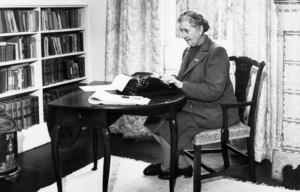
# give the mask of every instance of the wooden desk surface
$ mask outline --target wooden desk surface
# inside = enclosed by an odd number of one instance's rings
[[[144,106],[128,105],[93,105],[88,102],[88,98],[95,92],[85,92],[81,89],[80,91],[72,93],[57,99],[47,104],[47,107],[51,107],[76,108],[88,108],[98,110],[104,109],[107,110],[116,110],[125,109],[129,110],[130,109],[134,110],[142,107],[144,109],[150,109],[155,107],[169,105],[173,103],[176,103],[180,101],[185,99],[185,95],[181,92],[180,91],[176,94],[163,95],[159,96],[155,96],[149,97],[151,100],[149,104]],[[108,84],[107,82],[97,81],[93,82],[89,85],[99,85]]]

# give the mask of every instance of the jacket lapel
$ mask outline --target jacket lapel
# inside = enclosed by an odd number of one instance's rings
[[[207,56],[208,52],[209,45],[210,43],[210,39],[209,37],[205,35],[205,38],[203,43],[200,49],[193,60],[189,65],[188,64],[187,61],[190,53],[190,49],[187,54],[187,55],[184,59],[182,63],[181,69],[178,76],[179,78],[180,79],[181,79],[191,70],[198,64],[200,64],[203,59]],[[186,66],[187,64],[188,66],[189,67],[187,69]],[[184,72],[181,70],[185,70]],[[181,75],[182,73],[182,77]]]
[[[181,79],[188,65],[188,59],[190,55],[191,52],[189,48],[186,54],[183,59],[182,63],[181,64],[180,70],[178,74],[178,79]]]

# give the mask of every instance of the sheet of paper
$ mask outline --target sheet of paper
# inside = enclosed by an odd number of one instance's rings
[[[127,75],[122,74],[118,74],[120,75],[116,76],[111,85],[117,90],[121,91],[122,92],[129,81],[131,78],[132,80],[132,77]]]
[[[133,96],[125,96],[113,94],[109,93],[105,91],[98,91],[91,95],[88,100],[90,104],[98,104],[117,105],[147,105],[150,101],[150,99],[149,98]]]
[[[93,91],[101,91],[112,90],[116,90],[116,88],[115,88],[111,85],[95,85],[93,86],[80,86],[81,89],[86,92]]]

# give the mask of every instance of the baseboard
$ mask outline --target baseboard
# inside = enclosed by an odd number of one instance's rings
[[[48,143],[50,142],[50,136],[49,136],[47,127],[46,123],[41,123],[43,124],[35,125],[33,126],[28,129],[25,129],[17,133],[18,137],[18,153],[21,153],[32,149]]]

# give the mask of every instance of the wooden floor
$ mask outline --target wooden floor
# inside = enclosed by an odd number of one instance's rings
[[[49,143],[45,145],[23,153],[18,156],[18,161],[21,171],[15,183],[8,182],[4,179],[0,180],[0,192],[34,192],[55,182],[51,153],[51,147]],[[151,163],[155,163],[160,162],[160,148],[158,143],[152,138],[127,139],[123,139],[121,135],[112,135],[111,143],[112,155],[130,158]],[[63,175],[67,175],[89,164],[93,161],[91,129],[84,130],[75,145],[70,150],[61,152],[61,162]],[[256,164],[256,170],[257,180],[259,184],[264,183],[268,185],[278,186],[282,186],[293,189],[300,189],[300,184],[299,180],[300,176],[300,168],[292,171],[290,167],[284,170],[284,181],[280,183],[271,179],[271,164],[267,159],[262,162]],[[247,162],[244,158],[231,155],[230,154],[231,168],[224,173],[225,175],[242,180],[248,180],[248,166],[246,166]],[[222,159],[219,154],[215,154],[211,155],[204,155],[203,158],[212,167],[218,169],[222,169]],[[102,147],[100,146],[98,159],[103,157]],[[218,174],[207,174],[203,176],[207,178],[220,175]]]

